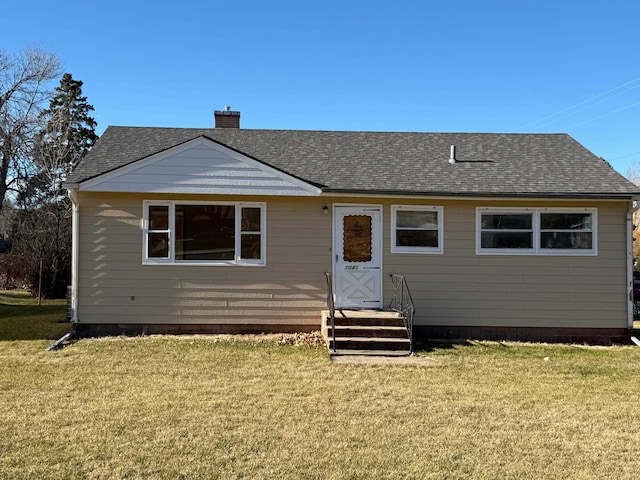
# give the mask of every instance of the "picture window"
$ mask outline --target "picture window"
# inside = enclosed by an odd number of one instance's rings
[[[263,265],[264,261],[265,204],[154,202],[147,200],[144,204],[144,263],[184,264]]]

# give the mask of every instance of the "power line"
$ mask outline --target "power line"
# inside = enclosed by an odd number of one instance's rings
[[[597,120],[601,118],[606,117],[611,115],[634,107],[640,105],[640,101],[639,101],[620,108],[614,110],[610,112],[596,116],[581,122],[566,127],[566,130],[578,126]]]
[[[593,103],[584,106],[578,109],[571,112],[571,115],[575,114],[593,107],[594,106],[617,97],[637,88],[640,88],[640,83],[630,88],[624,90],[615,94],[599,100]],[[537,125],[537,129],[543,127],[560,120],[559,118]]]
[[[575,109],[595,100],[610,94],[610,93],[615,92],[629,85],[636,83],[640,81],[640,77],[638,77],[620,85],[568,107],[556,112],[524,125],[516,129],[516,131],[520,131],[524,129],[544,121]],[[624,90],[590,105],[584,107],[572,113],[574,113],[586,109],[610,99],[628,92],[636,88],[640,87],[640,85],[635,86]],[[538,128],[558,120],[554,120],[537,126]]]
[[[613,161],[630,157],[636,155],[640,154],[640,151],[639,151],[637,152],[636,152],[624,155],[611,159]]]

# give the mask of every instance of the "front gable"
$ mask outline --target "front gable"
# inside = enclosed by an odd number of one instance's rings
[[[79,184],[79,191],[146,193],[251,195],[318,196],[322,191],[314,186],[206,138],[200,137]]]

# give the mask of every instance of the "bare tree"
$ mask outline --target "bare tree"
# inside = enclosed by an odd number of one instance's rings
[[[11,246],[10,253],[0,256],[0,283],[4,279],[8,286],[18,285],[29,289],[35,296],[38,292],[40,269],[40,261],[43,265],[42,294],[45,298],[63,298],[71,278],[71,247],[72,243],[68,202],[59,202],[44,205],[36,209],[18,209],[13,215],[10,234]]]
[[[59,61],[56,55],[37,49],[29,49],[13,54],[0,51],[0,212],[8,191],[18,191],[20,184],[32,171],[33,164],[31,154],[34,138],[41,125],[42,119],[40,114],[43,106],[50,98],[49,82],[59,75]]]
[[[71,74],[65,73],[50,100],[48,108],[41,111],[40,116],[43,122],[33,137],[30,156],[33,163],[31,175],[20,182],[20,191],[15,197],[17,208],[10,222],[8,238],[11,242],[11,251],[4,260],[0,259],[0,272],[4,269],[6,280],[26,286],[34,292],[41,283],[43,296],[59,298],[64,296],[71,279],[71,247],[72,243],[71,204],[62,187],[67,175],[90,149],[98,138],[95,133],[96,121],[89,115],[93,108],[82,94],[82,81],[73,79]],[[42,282],[38,280],[42,271]]]
[[[633,253],[634,261],[638,261],[640,258],[640,210],[633,212]],[[626,177],[632,182],[640,186],[640,164],[636,161],[627,171]]]

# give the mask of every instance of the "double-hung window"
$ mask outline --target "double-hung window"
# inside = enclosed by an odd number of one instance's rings
[[[533,250],[534,242],[534,213],[530,211],[489,211],[480,212],[480,249],[497,251],[502,250],[506,250],[510,252],[528,252]]]
[[[143,264],[193,264],[216,265],[265,265],[265,204],[258,203],[203,202],[199,203],[170,201],[146,201],[142,203],[144,208],[143,231]]]
[[[545,211],[540,211],[540,250],[552,252],[557,251],[592,251],[594,248],[594,229],[593,227],[595,219],[594,213],[590,211],[577,212]]]
[[[400,205],[391,205],[392,216],[391,229],[391,252],[396,253],[443,253],[443,208],[434,206]]]
[[[597,210],[592,208],[511,208],[507,209],[477,208],[477,254],[568,255],[597,255],[596,235]]]

